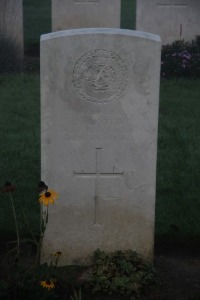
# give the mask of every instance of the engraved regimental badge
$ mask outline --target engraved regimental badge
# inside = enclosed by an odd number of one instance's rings
[[[108,103],[113,101],[117,99],[122,94],[125,89],[127,83],[128,77],[128,73],[126,65],[122,59],[117,55],[111,51],[103,50],[95,50],[85,54],[79,59],[75,65],[73,73],[73,83],[76,90],[85,100],[98,104],[101,103]]]

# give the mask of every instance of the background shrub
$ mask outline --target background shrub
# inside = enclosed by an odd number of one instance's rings
[[[189,42],[185,42],[184,40],[180,40],[176,41],[171,44],[163,45],[162,49],[161,60],[161,77],[166,78],[178,77],[187,78],[200,78],[200,35],[197,35],[193,41]]]

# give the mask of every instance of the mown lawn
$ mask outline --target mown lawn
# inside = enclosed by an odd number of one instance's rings
[[[161,82],[160,103],[159,126],[158,151],[157,184],[156,226],[156,231],[157,235],[167,235],[170,237],[196,236],[200,235],[200,219],[199,215],[200,207],[199,186],[200,170],[199,166],[200,156],[200,122],[199,118],[200,104],[200,80],[167,80]]]
[[[40,107],[39,84],[39,75],[17,74],[12,74],[8,75],[0,75],[0,93],[1,97],[0,124],[0,141],[1,145],[0,150],[0,161],[1,179],[0,186],[4,185],[5,182],[9,181],[16,185],[16,190],[13,195],[15,204],[17,211],[18,220],[22,231],[26,231],[27,227],[24,222],[23,211],[29,220],[34,231],[38,230],[39,222],[39,206],[37,202],[38,196],[36,190],[40,177]],[[9,198],[9,194],[0,193],[0,228],[1,236],[14,231],[14,222]]]

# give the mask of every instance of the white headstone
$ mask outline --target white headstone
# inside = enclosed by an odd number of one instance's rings
[[[56,204],[49,207],[49,220],[43,244],[42,261],[47,261],[50,253],[58,251],[62,251],[61,264],[86,262],[91,253],[98,248],[107,251],[132,249],[147,257],[152,257],[153,250],[156,170],[157,131],[159,92],[160,50],[161,46],[159,37],[155,35],[128,30],[112,29],[82,29],[62,31],[41,36],[41,105],[42,179],[60,194],[60,199]]]
[[[166,44],[181,39],[190,40],[194,39],[195,35],[199,34],[200,20],[200,1],[198,0],[137,0],[136,19],[136,26],[137,30],[146,31],[156,34],[160,35],[161,37],[162,44]]]
[[[52,0],[52,31],[56,31],[68,29],[79,28],[103,27],[112,28],[120,28],[121,0],[59,0]]]
[[[9,38],[13,43],[15,45],[19,55],[19,59],[23,57],[23,4],[22,0],[0,0],[0,34],[7,38]]]

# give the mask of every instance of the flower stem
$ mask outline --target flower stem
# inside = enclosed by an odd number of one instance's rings
[[[48,220],[48,206],[47,209],[44,213],[44,209],[43,205],[41,205],[40,216],[40,235],[38,244],[37,249],[35,260],[34,267],[35,269],[37,265],[37,263],[41,262],[40,261],[40,254],[43,240],[44,236],[44,234]]]
[[[12,194],[13,193],[9,192],[10,196],[10,199],[13,212],[15,224],[16,229],[17,241],[17,256],[19,257],[20,253],[20,249],[19,245],[20,247],[19,232],[17,220],[16,213],[13,201]]]

